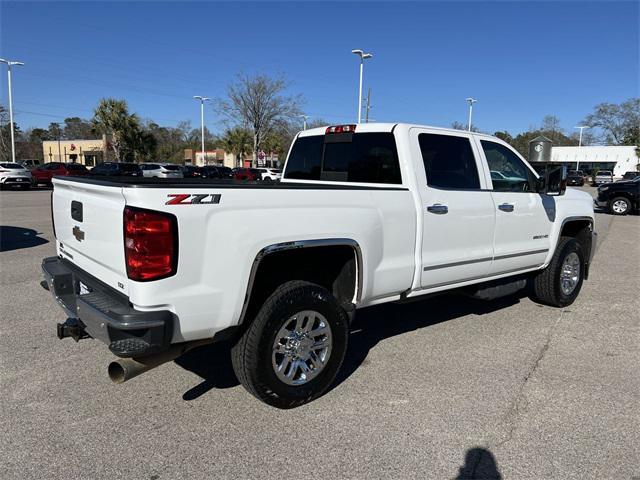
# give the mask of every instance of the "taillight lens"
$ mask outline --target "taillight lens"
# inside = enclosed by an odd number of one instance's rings
[[[178,252],[177,223],[174,215],[166,213],[126,207],[124,211],[124,241],[127,275],[129,279],[139,281],[150,281],[168,277],[176,274]]]

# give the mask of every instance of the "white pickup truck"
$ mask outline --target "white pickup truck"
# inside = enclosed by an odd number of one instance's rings
[[[361,124],[312,129],[299,133],[291,146],[280,184],[225,183],[199,179],[75,178],[53,179],[52,212],[58,255],[43,260],[44,285],[70,317],[58,326],[58,337],[101,339],[118,358],[108,366],[111,379],[120,383],[202,344],[229,338],[233,343],[232,362],[239,381],[256,397],[279,408],[294,407],[318,397],[330,386],[343,361],[347,347],[350,322],[358,308],[389,302],[399,302],[456,288],[481,298],[495,298],[528,286],[536,301],[561,308],[572,303],[580,291],[595,249],[593,198],[580,190],[565,189],[562,176],[550,171],[541,178],[513,148],[493,136],[407,124]]]

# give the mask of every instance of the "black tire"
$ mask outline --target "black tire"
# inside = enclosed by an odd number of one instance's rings
[[[631,208],[631,203],[629,199],[625,197],[616,197],[609,201],[608,208],[609,212],[614,215],[626,215],[630,212]]]
[[[274,407],[285,409],[300,406],[322,395],[331,385],[343,362],[348,342],[348,318],[344,310],[328,290],[318,285],[303,281],[291,281],[280,285],[262,306],[254,320],[232,349],[232,364],[235,373],[242,385],[253,395],[262,401]],[[332,343],[331,353],[325,365],[316,376],[304,384],[295,386],[287,384],[278,378],[272,365],[272,348],[279,331],[292,316],[304,310],[313,310],[325,317],[331,329]]]
[[[572,304],[579,294],[584,278],[585,261],[583,252],[580,244],[573,237],[561,237],[559,241],[554,254],[549,265],[532,279],[532,286],[531,291],[533,300],[546,305],[557,307],[564,307]],[[577,254],[579,261],[579,271],[577,283],[572,291],[568,295],[564,292],[561,286],[561,271],[566,258],[573,253]]]

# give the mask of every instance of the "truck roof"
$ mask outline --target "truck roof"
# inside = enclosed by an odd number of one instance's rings
[[[401,126],[408,128],[425,128],[452,133],[469,133],[465,131],[456,129],[425,125],[404,123],[363,123],[359,124],[356,124],[356,132],[362,133],[373,132],[392,132],[396,127]],[[303,137],[320,135],[324,135],[327,127],[332,125],[328,125],[299,132],[299,137]],[[492,135],[478,132],[470,132],[475,135],[487,137],[496,138]],[[339,122],[333,125],[342,125]],[[350,123],[344,122],[345,125]]]

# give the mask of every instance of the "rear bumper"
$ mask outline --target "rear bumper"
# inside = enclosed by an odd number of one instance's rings
[[[31,176],[5,176],[0,178],[0,182],[4,185],[31,185]]]
[[[56,257],[51,257],[43,259],[42,268],[44,279],[43,286],[51,292],[57,302],[71,319],[75,319],[83,331],[90,336],[107,344],[114,354],[121,357],[142,357],[160,352],[169,348],[176,317],[172,312],[166,310],[146,312],[136,310],[131,307],[126,297],[93,277],[66,260]]]

